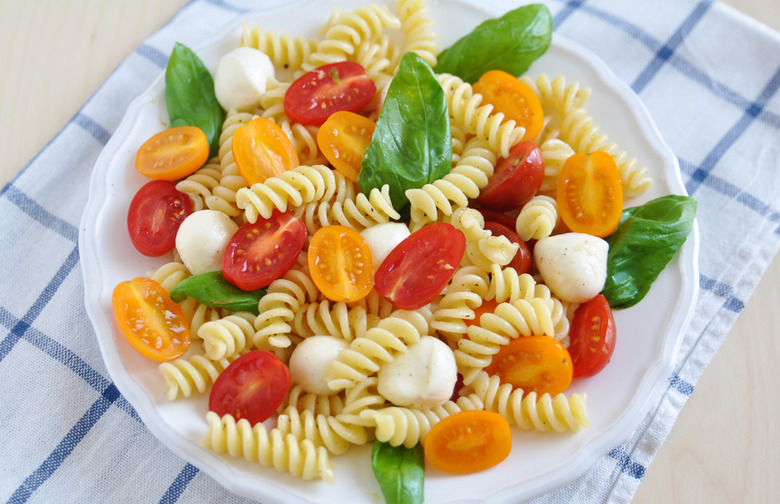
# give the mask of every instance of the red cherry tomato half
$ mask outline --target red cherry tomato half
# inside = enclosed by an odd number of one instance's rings
[[[399,308],[411,310],[419,308],[431,302],[451,279],[465,252],[466,240],[462,231],[447,223],[440,222],[428,225],[413,233],[394,248],[380,265],[375,275],[375,290]]]
[[[515,243],[519,245],[518,250],[511,262],[507,266],[516,270],[518,274],[530,273],[533,263],[533,258],[530,250],[528,246],[519,236],[515,231],[501,224],[495,222],[487,221],[484,228],[489,231],[495,236],[505,236],[511,243]]]
[[[494,222],[502,225],[510,229],[514,229],[516,225],[516,219],[511,216],[504,213],[487,209],[480,208],[478,210],[482,215],[486,223],[487,222]]]
[[[154,180],[141,187],[131,201],[127,217],[127,226],[131,241],[137,250],[145,255],[154,257],[162,255],[174,249],[176,234],[181,223],[193,210],[193,203],[189,196],[177,190],[175,182],[164,180]]]
[[[590,377],[601,371],[609,362],[614,350],[616,339],[616,326],[612,311],[607,300],[600,294],[579,306],[575,312],[570,331],[570,342],[569,351],[572,358],[574,369],[574,377]]]
[[[209,409],[221,416],[230,414],[237,420],[245,418],[253,425],[264,421],[274,414],[288,393],[291,380],[289,370],[283,361],[268,351],[254,350],[242,355],[230,364],[215,380],[209,398]]]
[[[508,157],[499,159],[495,170],[487,185],[481,191],[476,201],[484,207],[501,212],[521,207],[535,195],[541,186],[544,176],[545,166],[540,148],[534,143],[530,141],[522,141],[512,146]]]
[[[373,98],[376,92],[376,85],[360,64],[348,60],[317,67],[295,80],[286,91],[283,104],[287,115],[292,121],[306,125],[321,125],[332,113],[342,110],[359,113]]]
[[[307,232],[305,223],[288,212],[281,212],[277,210],[267,219],[260,218],[254,223],[247,223],[241,226],[231,238],[228,243],[223,257],[222,272],[227,281],[245,291],[251,291],[265,287],[278,278],[284,275],[295,262],[306,240]]]

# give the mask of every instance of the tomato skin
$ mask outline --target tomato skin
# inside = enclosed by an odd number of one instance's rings
[[[285,93],[284,102],[285,113],[292,121],[306,125],[320,125],[333,113],[340,110],[345,110],[356,113],[361,111],[373,98],[376,93],[376,85],[360,64],[349,60],[320,66],[308,72],[294,81]]]
[[[364,238],[354,229],[339,225],[330,225],[320,228],[312,237],[308,250],[308,263],[312,280],[318,288],[329,300],[349,302],[360,300],[369,294],[374,285],[374,270],[370,248]]]
[[[605,297],[600,294],[579,306],[575,312],[570,331],[570,343],[569,350],[573,363],[573,376],[583,378],[592,376],[600,372],[609,362],[614,351],[616,340],[616,326],[611,307]]]
[[[589,153],[576,153],[566,160],[559,175],[556,190],[556,199],[561,219],[571,231],[590,234],[602,238],[612,234],[618,226],[622,212],[623,194],[619,170],[612,156],[605,152],[596,151]]]
[[[260,218],[254,223],[244,223],[229,240],[223,257],[222,268],[223,275],[228,282],[245,291],[252,291],[265,287],[285,274],[295,262],[305,243],[307,235],[307,229],[305,223],[290,212],[282,212],[275,210],[269,219]]]
[[[490,70],[482,75],[478,81],[473,86],[474,92],[479,93],[483,96],[484,102],[493,105],[497,111],[505,114],[507,120],[514,120],[518,126],[524,127],[526,131],[522,139],[527,140],[535,138],[542,129],[544,118],[542,105],[538,97],[532,89],[516,77],[506,72],[499,70]]]
[[[504,236],[511,242],[519,245],[518,250],[512,260],[507,266],[516,270],[518,274],[530,273],[533,265],[533,258],[530,250],[527,244],[519,236],[515,231],[499,223],[489,221],[485,223],[484,228],[489,231],[495,236]]]
[[[131,241],[137,250],[146,256],[157,257],[165,254],[174,248],[176,234],[182,221],[193,212],[194,206],[190,196],[177,190],[175,182],[163,180],[154,180],[142,186],[132,199],[128,209],[127,226]]]
[[[189,347],[191,338],[187,320],[180,306],[171,300],[166,290],[157,282],[148,278],[140,277],[119,284],[113,289],[112,304],[116,320],[122,335],[133,348],[143,356],[156,361],[170,361],[183,355]]]
[[[466,239],[462,231],[447,223],[439,222],[425,226],[411,234],[392,250],[378,268],[375,280],[375,290],[399,308],[413,310],[429,304],[441,291],[454,274],[455,270],[462,260],[466,246]]]
[[[512,445],[511,429],[507,420],[498,413],[482,410],[464,410],[444,418],[433,426],[424,439],[423,448],[426,458],[431,465],[442,471],[453,474],[470,474],[491,468],[505,459],[511,451]]]
[[[516,224],[516,219],[511,216],[504,213],[483,208],[479,208],[478,210],[481,214],[486,222],[492,222],[500,224],[510,229],[514,229]]]
[[[221,416],[230,414],[237,420],[244,418],[252,425],[266,420],[275,413],[289,391],[291,379],[286,364],[272,353],[261,350],[253,350],[237,358],[215,380],[209,396],[209,410]]]
[[[144,142],[137,152],[135,163],[136,169],[142,174],[152,179],[173,181],[183,178],[195,172],[207,162],[209,153],[209,147],[206,135],[200,128],[193,126],[179,126],[169,128],[154,135]]]
[[[514,388],[522,388],[525,392],[533,391],[540,395],[547,393],[554,396],[564,391],[571,383],[573,376],[573,370],[572,359],[568,351],[561,343],[551,336],[539,335],[533,335],[525,337],[521,336],[502,346],[498,353],[494,355],[491,364],[484,369],[490,374],[499,376],[502,383],[511,383]]]
[[[233,136],[232,150],[238,170],[249,185],[263,182],[268,178],[277,176],[285,171],[293,169],[299,166],[300,162],[294,146],[285,132],[270,119],[259,117],[236,129]]]
[[[321,151],[335,169],[351,180],[357,182],[361,165],[366,149],[371,141],[376,125],[372,120],[353,112],[347,111],[336,111],[319,128],[317,134],[317,142]]]
[[[530,141],[522,141],[512,146],[508,157],[499,159],[493,175],[476,200],[482,206],[495,211],[503,212],[521,207],[537,193],[543,181],[545,168],[541,150],[536,144]]]

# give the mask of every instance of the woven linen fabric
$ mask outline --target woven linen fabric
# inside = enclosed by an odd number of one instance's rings
[[[5,439],[0,445],[0,501],[15,503],[159,502],[164,503],[241,503],[250,501],[228,491],[191,464],[180,459],[149,433],[132,407],[118,391],[105,368],[85,307],[78,244],[79,224],[88,194],[88,184],[95,160],[119,124],[130,101],[162,72],[175,41],[194,47],[247,10],[283,3],[193,0],[125,60],[64,127],[0,193],[1,276],[0,317],[0,421]],[[649,2],[624,2],[619,0],[545,1],[554,15],[556,31],[597,54],[643,101],[678,160],[688,193],[698,200],[700,295],[667,387],[636,431],[573,482],[533,501],[540,503],[628,503],[696,383],[740,313],[780,245],[780,35],[716,1],[656,0]],[[507,10],[521,3],[501,1],[496,10]]]

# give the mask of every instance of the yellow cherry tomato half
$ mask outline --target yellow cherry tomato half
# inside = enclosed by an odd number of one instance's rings
[[[260,117],[253,120],[235,130],[232,142],[232,151],[238,170],[249,185],[262,182],[271,177],[277,176],[285,171],[293,169],[299,166],[299,159],[294,146],[285,132],[275,123],[269,119]]]
[[[372,138],[376,125],[373,121],[359,114],[348,111],[339,111],[332,114],[320,127],[317,134],[317,142],[320,150],[333,167],[352,181],[356,183],[365,152]]]
[[[353,302],[364,298],[374,286],[374,271],[370,248],[364,238],[354,229],[339,225],[329,225],[319,229],[312,237],[308,250],[308,263],[313,282],[326,297],[333,301]]]
[[[203,166],[208,159],[209,147],[205,133],[200,128],[193,126],[180,126],[166,129],[154,135],[141,145],[137,153],[135,161],[136,169],[142,174],[152,179],[174,181],[185,177],[193,173]]]
[[[117,323],[121,333],[130,345],[143,356],[156,361],[168,361],[178,358],[186,352],[191,342],[190,330],[185,316],[180,306],[172,300],[161,284],[149,278],[140,277],[118,284],[113,291],[112,302]]]
[[[502,112],[508,120],[514,120],[518,126],[523,126],[526,130],[522,140],[530,140],[536,137],[542,129],[544,116],[540,100],[532,89],[516,77],[506,72],[499,70],[490,70],[481,76],[479,80],[473,86],[473,90],[483,96],[483,102],[493,105],[498,112]]]
[[[556,197],[559,213],[563,221],[571,231],[589,234],[603,238],[613,233],[617,227],[621,218],[623,203],[623,192],[619,170],[612,156],[605,152],[598,151],[589,153],[578,153],[571,156],[564,164],[559,175],[556,190]]]

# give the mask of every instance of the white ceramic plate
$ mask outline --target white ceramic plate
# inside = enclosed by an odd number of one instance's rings
[[[171,258],[149,259],[136,252],[129,240],[125,227],[126,210],[134,193],[146,181],[133,167],[135,152],[147,138],[164,127],[167,120],[162,74],[151,87],[131,104],[122,123],[98,159],[91,179],[90,196],[83,218],[80,247],[88,313],[93,323],[107,368],[121,393],[128,399],[153,434],[176,453],[234,492],[269,503],[383,502],[369,464],[370,446],[355,448],[345,455],[332,458],[336,469],[336,483],[309,482],[236,458],[218,455],[198,446],[206,430],[207,396],[169,402],[164,396],[164,381],[155,364],[134,352],[117,333],[111,307],[111,294],[115,285],[159,266]],[[575,434],[544,434],[515,430],[511,456],[497,467],[473,475],[452,477],[428,468],[425,486],[426,502],[516,502],[537,496],[575,479],[609,451],[625,440],[643,419],[654,399],[666,388],[678,348],[694,307],[698,287],[697,262],[698,235],[695,230],[675,259],[660,276],[646,298],[636,306],[616,313],[619,340],[610,365],[596,377],[575,382],[568,392],[587,393],[591,427]],[[642,103],[598,58],[569,41],[556,35],[548,52],[530,68],[529,75],[544,72],[553,77],[563,73],[568,82],[576,80],[593,90],[587,109],[605,134],[649,168],[655,184],[647,194],[630,202],[632,206],[664,194],[685,194],[675,156],[663,141]],[[315,36],[334,5],[350,10],[364,2],[327,0],[274,8],[242,17],[225,33],[201,47],[193,48],[213,72],[219,57],[237,45],[241,23],[247,21],[285,33]],[[429,2],[440,46],[445,48],[485,19],[499,15],[511,6],[506,2],[486,7],[475,0]]]

